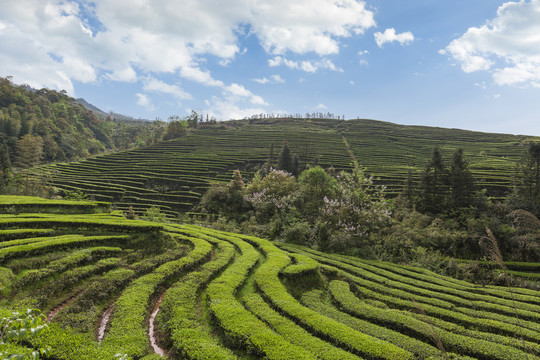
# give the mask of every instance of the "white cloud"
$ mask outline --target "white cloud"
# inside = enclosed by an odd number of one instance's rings
[[[217,56],[217,63],[225,66],[245,50],[239,49],[239,36],[249,29],[266,51],[273,55],[314,53],[322,56],[339,52],[339,40],[360,34],[375,25],[373,12],[367,9],[364,0],[279,0],[271,1],[229,0],[226,7],[219,0],[202,0],[186,2],[139,0],[128,4],[124,1],[96,0],[91,2],[40,0],[3,0],[0,15],[0,45],[2,49],[2,69],[16,81],[32,82],[36,84],[73,91],[72,79],[87,83],[106,79],[114,81],[133,82],[141,78],[140,74],[175,73],[189,80],[212,86],[224,87],[222,81],[213,78],[209,72],[199,67],[207,55]],[[326,66],[310,61],[297,65],[300,70],[309,71]],[[24,57],[19,56],[24,45]]]
[[[334,54],[339,52],[338,38],[361,34],[367,29],[375,26],[374,15],[372,11],[366,9],[365,1],[350,0],[275,0],[266,2],[255,2],[256,6],[251,9],[253,15],[251,24],[262,45],[267,52],[275,54],[284,54],[288,51],[301,54],[312,52],[322,55]]]
[[[273,75],[269,78],[265,77],[261,78],[254,79],[252,80],[261,84],[274,83],[285,83],[285,80],[279,75]]]
[[[283,65],[291,69],[297,69],[302,70],[306,72],[314,73],[321,69],[325,69],[335,71],[343,72],[343,69],[336,67],[331,60],[325,58],[318,60],[310,61],[312,60],[295,61],[289,60],[281,56],[277,56],[273,58],[268,60],[269,67],[275,67]]]
[[[262,97],[255,95],[250,91],[243,86],[235,83],[224,87],[224,93],[227,98],[231,101],[242,99],[248,99],[252,104],[261,105],[267,105],[267,104]]]
[[[137,99],[137,104],[143,107],[148,111],[153,111],[156,109],[155,108],[151,102],[147,95],[141,93],[137,93],[136,95]]]
[[[414,35],[410,32],[404,32],[396,35],[396,30],[393,28],[388,28],[383,32],[385,33],[377,32],[374,34],[375,40],[378,46],[381,47],[386,43],[391,42],[397,42],[403,45],[408,45],[414,41]]]
[[[171,85],[164,82],[153,77],[149,76],[145,80],[143,88],[146,91],[160,92],[162,93],[169,94],[180,100],[192,99],[192,96],[188,93],[183,90],[183,89],[176,85]]]
[[[325,110],[329,108],[325,105],[321,103],[319,104],[315,107],[315,109],[320,110]]]
[[[501,85],[528,85],[540,88],[540,0],[533,0],[527,1],[523,0],[518,2],[506,2],[498,8],[496,17],[480,27],[471,27],[460,37],[452,41],[441,53],[450,56],[459,63],[464,72],[485,71],[490,71],[496,84]]]
[[[204,110],[203,112],[208,114],[218,119],[224,120],[237,119],[241,119],[256,114],[266,113],[266,110],[264,108],[256,107],[243,107],[233,101],[213,97],[211,101],[207,101],[206,104],[210,107]]]

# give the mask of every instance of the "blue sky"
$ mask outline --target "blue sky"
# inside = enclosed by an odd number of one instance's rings
[[[0,16],[0,76],[13,76],[13,82],[68,91],[70,95],[83,98],[105,111],[113,111],[136,117],[165,120],[171,115],[185,116],[192,109],[219,119],[242,118],[261,113],[304,114],[308,112],[328,112],[348,118],[368,118],[404,124],[434,126],[540,136],[540,0],[505,1],[487,0],[449,1],[429,0],[178,0],[99,0],[95,1],[3,0]]]

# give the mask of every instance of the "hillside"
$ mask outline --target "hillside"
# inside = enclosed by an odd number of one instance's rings
[[[3,160],[0,171],[5,173],[6,167],[25,168],[44,163],[63,161],[71,161],[108,151],[112,151],[134,147],[137,139],[142,133],[151,131],[152,124],[140,121],[118,121],[82,99],[76,100],[65,93],[47,89],[33,89],[26,85],[18,86],[12,83],[9,78],[0,78],[0,159],[9,159],[6,164]]]
[[[154,352],[165,350],[169,358],[215,359],[412,359],[442,359],[459,353],[459,359],[535,360],[540,358],[540,297],[538,291],[475,285],[435,274],[423,269],[324,253],[297,246],[274,243],[254,237],[216,231],[191,225],[162,224],[124,218],[101,203],[54,201],[24,197],[0,197],[0,204],[11,204],[0,212],[0,316],[8,316],[13,305],[40,307],[48,318],[50,330],[30,342],[33,347],[50,345],[54,359],[113,359],[116,353],[126,354],[132,359],[159,359]],[[41,208],[41,213],[25,213]]]
[[[333,166],[336,170],[351,169],[352,155],[369,173],[387,186],[389,194],[394,195],[401,191],[409,170],[418,176],[428,160],[434,147],[439,146],[445,159],[449,161],[451,154],[458,148],[463,148],[465,158],[468,162],[480,188],[487,188],[489,195],[502,196],[507,192],[515,162],[520,158],[528,142],[540,139],[535,137],[484,133],[452,129],[397,125],[391,123],[368,120],[302,119],[254,119],[218,123],[214,125],[202,123],[198,129],[189,132],[186,136],[147,147],[89,158],[79,162],[51,165],[41,170],[51,172],[54,186],[62,190],[80,190],[98,200],[109,201],[125,211],[131,206],[139,212],[155,204],[170,215],[191,210],[212,181],[229,181],[234,169],[241,169],[243,177],[248,178],[270,158],[271,145],[276,160],[284,141],[288,142],[301,167],[318,164],[326,168]]]

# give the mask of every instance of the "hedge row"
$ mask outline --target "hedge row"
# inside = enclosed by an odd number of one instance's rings
[[[125,263],[123,259],[111,257],[113,258],[108,258],[102,259],[93,264],[68,270],[60,274],[51,281],[37,291],[37,292],[45,295],[62,291],[69,288],[78,282],[92,275],[98,274],[118,267]]]
[[[323,264],[329,264],[345,271],[353,275],[357,275],[355,280],[358,284],[376,291],[382,294],[386,294],[393,297],[408,299],[413,299],[416,301],[429,303],[442,308],[451,309],[456,306],[453,302],[454,301],[465,306],[471,305],[471,303],[458,298],[443,294],[444,300],[434,297],[430,292],[408,285],[388,280],[383,277],[375,275],[339,261],[311,254],[309,255]]]
[[[517,311],[524,310],[523,316],[531,316],[530,312],[538,313],[540,306],[529,303],[509,300],[489,295],[482,295],[471,292],[433,284],[399,275],[386,270],[376,268],[376,267],[338,255],[330,255],[311,250],[305,249],[304,252],[309,254],[319,261],[341,268],[367,280],[375,281],[383,285],[406,291],[411,293],[439,299],[450,302],[463,307],[470,308],[483,309],[483,306],[487,306],[487,310],[496,311],[505,314],[514,315],[517,308]],[[529,296],[521,295],[523,297],[532,298]],[[504,305],[502,306],[494,306],[493,304]]]
[[[192,242],[195,247],[188,255],[177,260],[165,263],[149,274],[138,278],[125,290],[116,302],[109,332],[102,343],[105,346],[121,349],[130,355],[136,357],[140,357],[145,355],[148,349],[148,339],[146,335],[146,329],[142,326],[147,315],[148,305],[150,297],[155,293],[157,287],[184,271],[189,270],[201,262],[210,254],[212,247],[208,242],[194,238],[189,238],[185,239]]]
[[[50,236],[54,233],[54,229],[28,229],[23,228],[19,229],[0,230],[0,241],[6,241],[18,239],[22,239],[30,237],[45,236]]]
[[[305,255],[299,254],[295,254],[290,256],[294,259],[294,263],[289,265],[282,270],[280,274],[284,276],[298,276],[303,274],[307,274],[315,272],[319,267],[319,263],[310,257]]]
[[[30,283],[34,283],[44,278],[64,271],[80,264],[97,260],[106,256],[121,254],[122,249],[118,247],[93,247],[72,252],[64,257],[51,262],[45,267],[38,269],[32,269],[23,273],[19,278],[17,282],[18,286],[24,286]]]
[[[234,295],[236,291],[245,281],[249,272],[255,265],[259,258],[259,253],[249,244],[234,238],[228,239],[239,248],[242,254],[217,278],[210,283],[207,289],[207,294],[209,306],[215,321],[219,327],[223,329],[226,341],[232,344],[247,347],[248,351],[253,351],[269,359],[317,359],[314,355],[302,348],[292,344],[274,332],[264,323],[244,308]]]
[[[405,276],[371,265],[364,261],[355,260],[342,256],[334,255],[333,258],[383,277],[389,279],[437,293],[442,294],[447,294],[464,299],[469,300],[475,307],[480,308],[486,303],[503,305],[503,307],[498,307],[498,312],[504,312],[505,307],[540,313],[540,306],[529,303],[537,301],[537,297],[532,297],[516,294],[514,301],[497,296],[491,295],[484,295],[472,292],[470,287],[464,287],[452,282],[444,282],[444,286],[434,283],[435,277],[427,276],[423,276],[424,280],[418,280]],[[495,311],[494,306],[489,309],[485,309]],[[500,295],[506,291],[499,290]],[[511,311],[507,311],[512,315]]]
[[[84,237],[84,235],[75,235],[72,234],[68,235],[62,235],[46,237],[36,237],[20,239],[12,240],[8,241],[0,242],[0,249],[12,247],[29,244],[36,243],[44,241],[49,241],[66,239],[70,238],[73,239],[78,238],[80,239]]]
[[[219,345],[216,340],[199,323],[197,304],[199,293],[212,277],[232,261],[235,253],[234,246],[224,241],[218,241],[214,259],[203,264],[199,269],[188,274],[179,282],[168,289],[161,305],[158,315],[159,323],[162,324],[172,343],[172,347],[180,358],[214,360],[229,360],[236,359],[235,355],[228,349]]]
[[[322,315],[329,317],[354,329],[383,340],[387,341],[413,353],[416,357],[424,359],[440,353],[434,344],[430,345],[413,337],[408,336],[396,331],[384,327],[352,316],[339,310],[323,298],[324,293],[320,290],[312,290],[302,294],[301,300],[306,306]]]
[[[402,360],[414,358],[413,354],[392,344],[351,329],[345,325],[321,315],[303,306],[293,297],[287,291],[279,280],[278,274],[292,261],[287,255],[268,241],[246,236],[242,238],[259,246],[267,258],[266,262],[260,266],[255,274],[255,282],[264,294],[272,303],[278,309],[312,332],[351,352],[370,359],[398,359]]]
[[[73,246],[92,245],[100,243],[117,242],[125,242],[130,239],[130,235],[102,236],[92,236],[70,235],[58,237],[45,240],[39,242],[5,248],[0,248],[0,262],[6,259],[31,255],[41,253],[48,251],[75,247]]]
[[[0,217],[0,229],[19,228],[58,228],[103,230],[114,232],[157,232],[164,227],[159,224],[137,220],[130,220],[118,218],[112,219],[105,216],[90,216],[70,215],[50,216],[34,214],[30,217]]]
[[[510,300],[514,300],[540,305],[540,297],[537,292],[531,290],[528,293],[529,296],[522,296],[526,293],[516,294],[514,289],[500,288],[492,289],[481,286],[468,283],[464,281],[442,276],[434,273],[428,270],[408,266],[404,267],[395,264],[384,262],[365,260],[356,258],[355,261],[364,263],[387,270],[394,272],[398,274],[436,284],[470,292],[487,295],[491,295],[504,298]],[[512,263],[508,262],[508,264],[536,264],[534,263]],[[514,271],[507,271],[511,273]]]
[[[435,338],[439,338],[448,350],[463,354],[474,356],[480,359],[521,360],[533,355],[527,354],[517,349],[502,345],[451,333],[441,329],[433,329],[426,323],[409,316],[405,313],[394,310],[383,310],[376,308],[364,303],[351,293],[349,288],[349,284],[343,281],[335,280],[329,284],[329,291],[332,296],[345,311],[369,321],[377,323],[428,341]],[[535,355],[532,359],[539,359]]]
[[[533,341],[540,339],[540,333],[521,326],[527,325],[526,321],[521,321],[519,326],[515,325],[516,321],[514,317],[511,322],[505,322],[479,317],[483,314],[473,310],[469,310],[472,315],[467,315],[456,311],[457,308],[450,310],[438,307],[428,302],[418,302],[426,314],[450,321],[456,322],[470,327],[477,328],[492,332],[497,332],[511,336],[515,336],[524,337]],[[374,299],[385,302],[388,305],[397,308],[407,310],[417,310],[416,305],[410,300],[402,299],[391,296],[384,295],[374,291],[364,286],[364,282],[357,278],[351,275],[347,275],[355,285],[355,290],[364,297]],[[415,297],[410,297],[413,301]]]
[[[350,360],[359,359],[359,357],[334,346],[326,342],[311,334],[304,329],[287,318],[281,315],[270,307],[259,294],[253,293],[243,297],[242,300],[248,310],[267,323],[279,334],[290,341],[294,344],[310,350],[320,358],[328,360],[340,359],[341,360]]]

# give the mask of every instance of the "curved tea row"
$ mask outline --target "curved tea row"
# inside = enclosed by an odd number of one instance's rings
[[[132,359],[183,358],[192,359],[444,359],[540,359],[540,293],[529,290],[478,286],[434,274],[422,269],[317,252],[311,249],[188,225],[162,224],[126,219],[118,213],[101,212],[68,215],[73,205],[51,201],[49,205],[56,213],[13,213],[0,215],[0,274],[2,282],[0,315],[5,316],[14,308],[39,307],[49,316],[49,331],[32,341],[32,346],[50,345],[54,359],[113,359],[116,353]],[[157,355],[150,340],[166,352],[164,356]],[[149,316],[157,308],[157,316]]]

